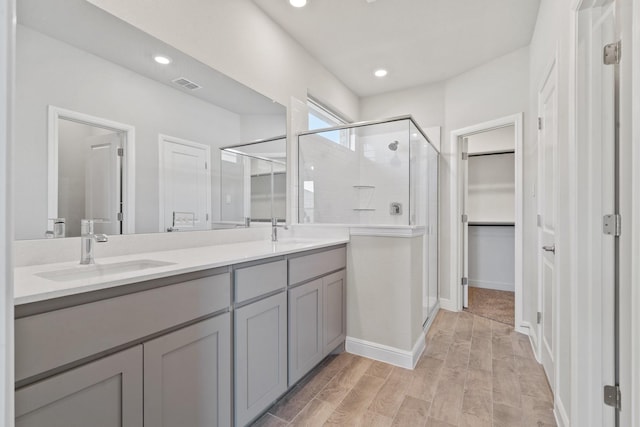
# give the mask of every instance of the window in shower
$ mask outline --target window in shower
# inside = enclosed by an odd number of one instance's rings
[[[309,97],[307,100],[308,110],[308,126],[309,130],[314,130],[335,127],[349,123],[336,113],[332,111],[313,98]],[[335,143],[349,148],[351,140],[348,130],[335,130],[328,132],[324,132],[321,136]]]

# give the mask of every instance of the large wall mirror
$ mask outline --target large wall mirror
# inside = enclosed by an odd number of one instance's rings
[[[80,218],[100,219],[98,231],[110,234],[161,232],[218,228],[231,219],[224,217],[228,198],[223,196],[221,149],[248,141],[278,139],[273,136],[286,134],[286,108],[83,0],[21,0],[17,2],[16,69],[16,143],[14,152],[15,190],[15,239],[36,239],[55,236],[59,230],[54,223],[57,218],[65,218],[65,236],[78,236]],[[277,168],[284,169],[287,159],[276,159]],[[264,212],[255,212],[256,220],[265,216]],[[261,175],[256,165],[252,175]]]

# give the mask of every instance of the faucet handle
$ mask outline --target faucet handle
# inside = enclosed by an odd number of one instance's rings
[[[105,234],[96,234],[95,237],[94,236],[96,242],[101,243],[108,242],[108,236]]]

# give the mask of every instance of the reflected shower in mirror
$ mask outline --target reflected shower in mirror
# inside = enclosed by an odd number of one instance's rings
[[[14,162],[15,180],[20,185],[14,196],[15,239],[37,239],[46,237],[76,236],[80,217],[99,219],[106,234],[208,229],[221,220],[220,175],[220,147],[286,134],[286,108],[84,0],[53,2],[49,0],[21,0],[17,3],[16,56],[16,114]],[[169,64],[161,65],[153,60],[159,53],[169,58]],[[68,129],[87,136],[70,139],[63,135]],[[62,233],[58,218],[65,218],[66,230]],[[90,171],[92,176],[82,175],[81,171]],[[113,136],[100,135],[106,131]]]
[[[248,226],[253,222],[271,223],[272,217],[280,221],[286,221],[286,136],[266,140],[258,141],[252,143],[223,147],[221,151],[221,220],[218,226],[224,228],[242,226]]]

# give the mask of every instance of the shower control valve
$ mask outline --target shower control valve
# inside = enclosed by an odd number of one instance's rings
[[[390,209],[389,211],[390,215],[401,215],[402,213],[402,204],[398,202],[393,202],[391,203],[390,204]]]

